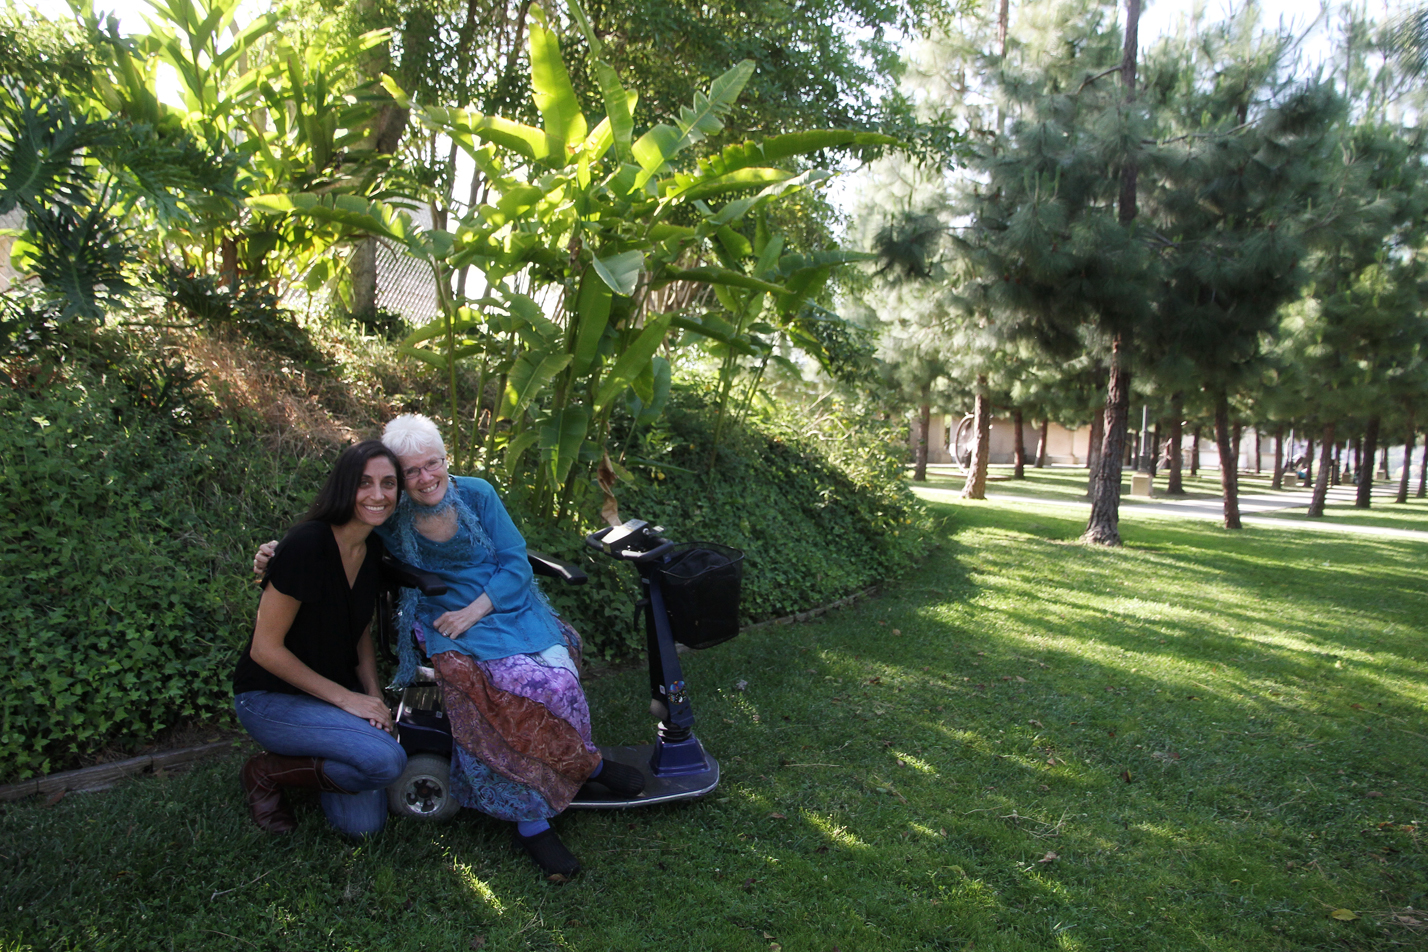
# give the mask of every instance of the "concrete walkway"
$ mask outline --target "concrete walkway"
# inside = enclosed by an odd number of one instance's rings
[[[1311,498],[1307,491],[1283,491],[1246,494],[1239,497],[1242,524],[1273,528],[1299,529],[1428,542],[1428,531],[1364,525],[1272,518],[1261,514],[1298,509],[1306,511]],[[1121,517],[1142,513],[1221,521],[1223,517],[1223,502],[1221,498],[1149,499],[1122,495],[1120,509]],[[1052,499],[999,491],[997,483],[988,483],[987,500],[1025,505],[1054,506],[1090,510],[1090,501],[1083,499]],[[943,501],[960,498],[960,491],[914,486],[914,492],[928,500]],[[1328,503],[1351,504],[1355,498],[1355,489],[1351,485],[1328,488]]]

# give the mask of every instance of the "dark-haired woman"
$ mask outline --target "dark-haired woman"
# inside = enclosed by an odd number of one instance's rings
[[[289,530],[268,565],[253,636],[234,674],[235,711],[243,727],[266,750],[243,765],[241,780],[253,821],[266,832],[289,833],[297,824],[283,794],[283,787],[315,788],[330,824],[355,839],[380,831],[387,815],[384,788],[396,780],[405,768],[406,754],[391,735],[391,715],[381,695],[370,628],[377,594],[381,542],[370,533],[395,510],[403,484],[400,465],[392,451],[371,439],[348,448],[339,459],[304,521]]]

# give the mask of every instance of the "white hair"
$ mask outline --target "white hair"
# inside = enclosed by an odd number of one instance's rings
[[[383,431],[382,442],[399,457],[417,455],[424,452],[433,450],[441,454],[445,453],[444,443],[439,430],[431,419],[421,414],[403,414],[394,418],[386,424]]]

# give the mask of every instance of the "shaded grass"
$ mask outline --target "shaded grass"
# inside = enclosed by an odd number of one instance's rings
[[[1403,505],[1395,503],[1398,482],[1394,480],[1375,480],[1370,509],[1358,509],[1350,502],[1337,502],[1332,495],[1322,520],[1310,520],[1302,507],[1254,514],[1296,520],[1420,530],[1428,530],[1428,499],[1415,498],[1416,480],[1411,487],[1409,500]],[[1088,473],[1084,467],[1050,467],[1040,470],[1028,467],[1024,480],[1011,479],[1012,466],[1007,465],[989,466],[988,496],[1013,495],[1056,501],[1086,502]],[[1130,471],[1126,469],[1121,492],[1123,504],[1152,509],[1160,503],[1191,499],[1218,500],[1222,498],[1218,472],[1209,469],[1208,475],[1196,477],[1183,476],[1184,494],[1172,497],[1164,495],[1165,475],[1157,475],[1154,485],[1155,495],[1149,498],[1130,496]],[[1239,478],[1240,497],[1263,494],[1290,497],[1286,505],[1308,507],[1313,490],[1286,479],[1282,490],[1272,490],[1269,473],[1260,476],[1241,474]],[[926,483],[911,483],[915,486],[960,492],[966,482],[953,465],[931,467]],[[1349,487],[1337,487],[1336,492],[1346,492]]]
[[[1266,514],[1278,518],[1296,521],[1319,521],[1330,523],[1428,531],[1428,499],[1414,498],[1411,488],[1407,502],[1403,504],[1394,503],[1397,483],[1375,482],[1371,509],[1358,509],[1351,503],[1329,503],[1321,520],[1311,520],[1303,510],[1280,511]]]
[[[1024,479],[1012,479],[1013,466],[1007,465],[993,465],[988,467],[989,480],[987,490],[988,495],[1007,494],[1056,500],[1083,501],[1087,499],[1088,471],[1082,466],[1059,466],[1040,469],[1026,467]],[[1182,480],[1186,492],[1174,499],[1198,498],[1219,499],[1221,494],[1218,473],[1212,473],[1208,476],[1190,477],[1187,471]],[[960,491],[966,480],[953,465],[930,467],[926,483],[913,483],[914,486]],[[1153,504],[1167,497],[1130,497],[1132,467],[1124,469],[1121,493],[1127,502]],[[1244,477],[1243,493],[1258,490],[1268,491],[1269,480],[1266,476],[1262,481]],[[1163,473],[1155,477],[1155,491],[1163,493],[1166,479]]]
[[[920,571],[879,598],[815,623],[761,630],[685,661],[705,742],[724,764],[724,785],[707,801],[638,812],[568,815],[558,828],[588,869],[573,885],[550,887],[510,848],[504,826],[469,812],[439,828],[401,821],[359,849],[341,843],[309,807],[295,836],[270,839],[248,826],[235,781],[238,756],[171,778],[136,781],[110,792],[5,807],[0,828],[0,949],[637,949],[669,944],[691,949],[1265,949],[1423,948],[1414,910],[1428,904],[1428,870],[1418,821],[1426,817],[1428,546],[1394,540],[1339,540],[1255,527],[1233,534],[1186,519],[1122,523],[1127,547],[1112,551],[1075,545],[1085,518],[991,504],[930,505],[946,521],[944,545]],[[597,735],[609,740],[648,736],[640,670],[592,681]],[[1344,923],[1328,916],[1341,907],[1361,917]]]

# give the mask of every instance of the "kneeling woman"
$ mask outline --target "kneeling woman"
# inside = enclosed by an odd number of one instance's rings
[[[370,627],[376,600],[382,543],[370,533],[395,511],[403,484],[397,457],[379,441],[369,440],[348,448],[339,459],[303,522],[290,529],[268,564],[253,638],[239,661],[233,680],[235,711],[244,728],[266,750],[243,765],[240,778],[254,822],[269,833],[288,833],[297,825],[283,794],[283,787],[316,788],[329,823],[348,836],[361,837],[380,831],[387,817],[385,789],[405,769],[406,755],[392,735],[392,717],[381,695]]]

